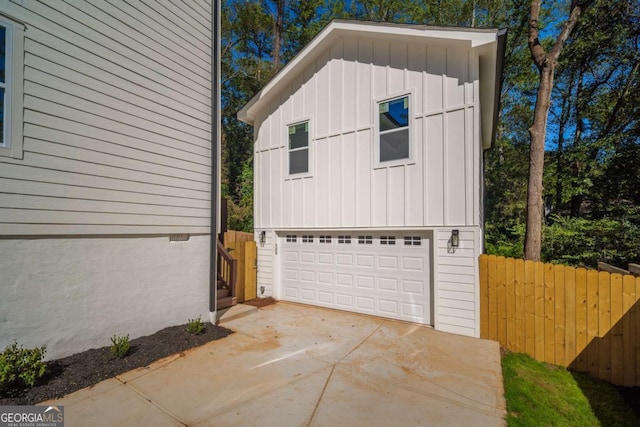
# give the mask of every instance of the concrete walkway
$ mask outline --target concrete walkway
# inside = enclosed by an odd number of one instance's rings
[[[280,302],[244,316],[221,322],[236,333],[181,355],[175,355],[144,368],[132,371],[47,404],[65,405],[66,426],[299,426],[504,426],[505,409],[498,343],[438,332],[428,327],[331,310]]]

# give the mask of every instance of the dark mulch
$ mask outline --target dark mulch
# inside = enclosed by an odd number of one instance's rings
[[[274,304],[277,302],[274,298],[270,297],[267,297],[263,298],[257,298],[243,302],[243,304],[251,305],[260,308]]]
[[[186,332],[186,324],[166,328],[152,335],[131,340],[131,348],[127,356],[121,359],[112,356],[109,347],[89,350],[60,359],[47,362],[47,372],[34,388],[26,391],[13,391],[4,395],[0,394],[0,405],[32,405],[47,400],[61,397],[77,390],[94,385],[104,380],[134,369],[147,366],[156,360],[200,346],[208,342],[222,338],[233,332],[223,327],[207,324],[203,333],[195,335]]]

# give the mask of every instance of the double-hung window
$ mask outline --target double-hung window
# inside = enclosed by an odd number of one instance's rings
[[[288,126],[288,153],[289,175],[305,174],[309,174],[309,121],[299,123]]]
[[[376,122],[377,127],[376,148],[376,165],[381,166],[388,162],[398,163],[407,161],[411,159],[410,111],[410,98],[408,94],[403,96],[378,102]]]
[[[22,140],[23,114],[22,108],[23,88],[23,43],[24,26],[0,15],[0,156],[22,158],[22,150],[23,144]]]

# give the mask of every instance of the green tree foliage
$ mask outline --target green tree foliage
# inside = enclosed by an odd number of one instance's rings
[[[638,215],[640,179],[639,123],[640,75],[638,71],[640,28],[640,5],[630,1],[612,2],[597,0],[587,9],[565,46],[557,69],[546,146],[544,178],[544,194],[547,201],[547,220],[543,231],[542,260],[594,267],[600,260],[624,267],[629,262],[639,262],[637,251],[627,238],[637,241],[640,219]],[[520,242],[521,223],[520,210],[506,208],[523,203],[516,190],[521,183],[519,166],[508,159],[500,166],[493,160],[497,155],[493,149],[486,153],[487,209],[487,250],[497,254],[514,255],[514,242]],[[516,147],[521,141],[522,122],[503,96],[502,124],[508,144]],[[516,86],[511,90],[524,101],[518,107],[522,117],[531,116],[529,100],[531,96],[527,73],[513,73],[507,68],[505,77]],[[551,27],[555,25],[553,9],[549,8],[542,26]]]
[[[328,13],[323,0],[312,0],[301,2],[290,0],[226,0],[222,6],[222,159],[222,196],[229,198],[229,227],[233,229],[251,231],[253,227],[252,197],[246,196],[253,188],[253,180],[247,180],[248,170],[252,173],[253,137],[253,128],[238,121],[236,115],[240,108],[269,81],[279,68],[309,42],[331,17]],[[275,24],[282,21],[282,32],[276,31],[279,27]],[[276,67],[274,57],[278,58]],[[276,47],[276,39],[280,41]],[[279,8],[279,3],[285,7]]]

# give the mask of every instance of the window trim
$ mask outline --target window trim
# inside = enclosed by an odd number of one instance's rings
[[[286,159],[284,163],[286,166],[286,171],[285,180],[289,180],[303,178],[312,176],[313,162],[312,163],[313,154],[312,143],[313,139],[312,134],[312,125],[310,116],[301,119],[287,123],[285,126],[285,153]],[[292,150],[289,147],[289,128],[304,123],[308,123],[308,133],[307,131],[308,143],[307,147],[308,155],[308,168],[307,172],[303,172],[292,174],[290,172],[290,154]],[[300,151],[304,149],[299,148],[292,151]]]
[[[4,107],[4,127],[3,138],[7,138],[0,147],[0,156],[23,159],[23,106],[24,78],[23,74],[24,64],[24,25],[0,14],[0,25],[5,28],[6,45],[5,54],[5,93],[6,101]]]
[[[373,100],[373,125],[374,123],[373,161],[374,169],[387,168],[402,165],[415,164],[415,140],[414,135],[415,123],[413,111],[414,109],[414,99],[416,99],[413,89],[404,91],[375,99]],[[379,107],[381,103],[393,101],[404,97],[408,97],[408,134],[409,154],[407,158],[398,159],[386,161],[380,161],[380,118]]]

